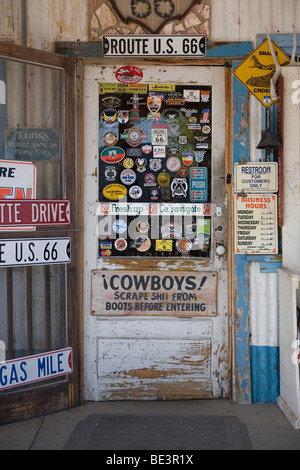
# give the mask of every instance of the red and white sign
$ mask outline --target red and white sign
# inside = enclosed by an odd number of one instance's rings
[[[115,75],[117,80],[122,83],[131,84],[139,83],[143,78],[143,74],[142,70],[135,66],[124,66],[120,68],[119,68],[116,73]]]
[[[18,227],[32,225],[37,226],[70,225],[70,202],[66,200],[25,200],[0,200],[0,226],[11,226]]]
[[[51,352],[3,362],[0,362],[0,390],[10,389],[16,387],[41,381],[73,373],[72,349],[70,348],[63,349]]]
[[[36,168],[34,164],[30,162],[0,160],[0,199],[11,200],[16,200],[36,199]],[[18,228],[11,224],[4,228],[4,224],[0,224],[0,231],[18,231]],[[32,226],[23,226],[21,231],[34,231],[36,227]]]

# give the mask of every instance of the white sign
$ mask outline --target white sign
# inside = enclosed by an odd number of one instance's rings
[[[3,362],[0,362],[0,390],[10,389],[16,387],[25,385],[53,378],[72,373],[73,369],[72,358],[72,349],[70,348],[63,349],[51,352]]]
[[[235,191],[248,193],[253,192],[257,193],[258,192],[278,192],[278,164],[275,162],[260,162],[258,163],[251,162],[247,163],[235,163]]]
[[[235,254],[275,254],[278,252],[277,217],[277,196],[270,194],[255,194],[243,197],[235,194]]]
[[[0,239],[0,267],[34,265],[57,264],[64,264],[70,262],[71,241],[70,238],[60,238],[54,239],[50,238],[44,239]]]
[[[8,200],[15,199],[36,199],[36,166],[30,162],[0,160],[0,199],[4,199]],[[26,226],[18,227],[12,225],[8,226],[1,226],[0,231],[34,231],[36,227],[30,226]]]
[[[138,56],[149,57],[158,55],[163,57],[176,56],[203,57],[206,53],[206,39],[205,35],[188,35],[190,36],[176,35],[169,36],[167,35],[146,35],[136,35],[124,36],[117,35],[115,36],[103,36],[103,54],[108,57],[122,57],[127,56],[131,57]]]
[[[153,215],[177,215],[188,216],[192,215],[199,216],[213,216],[213,204],[181,204],[155,203],[95,203],[95,215],[101,216],[108,215],[126,215],[130,216]]]

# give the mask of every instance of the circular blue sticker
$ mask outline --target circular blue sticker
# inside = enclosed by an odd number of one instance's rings
[[[127,229],[127,225],[125,221],[121,219],[117,219],[119,220],[114,221],[113,226],[113,230],[118,234],[123,234]]]

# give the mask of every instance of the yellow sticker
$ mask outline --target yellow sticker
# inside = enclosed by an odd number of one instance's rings
[[[135,84],[113,83],[100,83],[99,86],[99,93],[101,94],[112,93],[128,93],[143,94],[147,94],[148,90],[148,89],[147,85],[143,84]]]
[[[173,240],[156,240],[155,250],[158,251],[172,251],[173,247]]]
[[[175,90],[175,85],[161,84],[149,84],[149,91],[161,91],[174,92]]]
[[[110,184],[103,189],[103,194],[105,198],[115,201],[123,198],[127,195],[127,191],[126,187],[120,184]]]

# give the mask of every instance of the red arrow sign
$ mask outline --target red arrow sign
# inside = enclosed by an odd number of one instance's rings
[[[26,226],[30,225],[39,226],[70,225],[70,202],[66,200],[6,200],[2,199],[0,202],[0,226],[4,225],[5,226]]]

